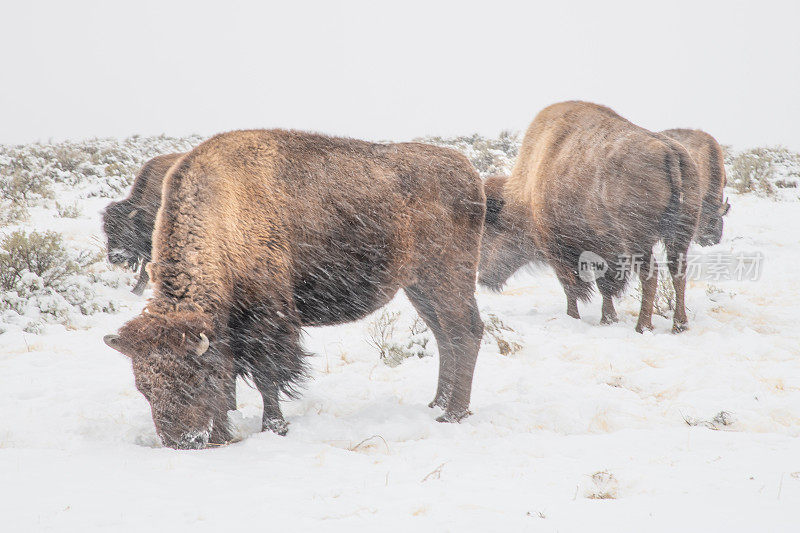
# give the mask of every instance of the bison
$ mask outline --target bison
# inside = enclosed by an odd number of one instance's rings
[[[722,148],[713,136],[703,131],[694,129],[668,129],[660,133],[678,141],[685,147],[694,160],[697,167],[702,201],[698,224],[693,240],[702,246],[718,244],[721,240],[724,226],[723,219],[730,209],[730,203],[722,197],[726,183],[726,175]]]
[[[453,150],[417,143],[381,144],[287,130],[247,130],[220,134],[204,142],[177,162],[164,180],[162,205],[156,219],[150,273],[155,291],[143,313],[122,326],[118,335],[106,335],[105,343],[131,358],[136,385],[150,403],[156,430],[166,447],[197,448],[230,440],[226,411],[235,409],[235,380],[238,374],[250,379],[263,397],[262,429],[284,434],[288,428],[278,404],[280,395],[293,396],[306,373],[300,338],[301,327],[336,324],[357,320],[382,307],[401,287],[435,336],[440,354],[438,387],[431,405],[445,409],[439,421],[457,421],[468,414],[473,372],[483,331],[474,293],[480,241],[485,215],[485,201],[481,179],[466,158]]]
[[[660,239],[664,243],[676,294],[673,331],[678,332],[688,327],[684,299],[686,254],[697,225],[701,199],[697,168],[686,149],[677,141],[634,125],[607,107],[578,101],[555,104],[540,111],[526,132],[516,164],[509,178],[491,178],[485,183],[487,202],[486,228],[482,244],[479,282],[498,291],[508,278],[523,265],[540,258],[553,268],[566,294],[568,315],[579,319],[577,300],[589,300],[595,282],[603,298],[602,323],[618,320],[612,299],[623,291],[632,270],[637,270],[642,283],[642,301],[636,332],[652,328],[652,313],[658,273],[653,260],[653,247]],[[581,270],[581,262],[593,267]]]
[[[109,261],[113,264],[123,264],[135,271],[141,266],[138,280],[132,292],[141,296],[149,280],[145,267],[151,256],[151,247],[152,235],[156,214],[161,203],[161,187],[164,177],[171,166],[184,153],[174,153],[156,157],[146,162],[135,178],[129,196],[123,200],[109,204],[103,213],[103,230],[107,237]]]

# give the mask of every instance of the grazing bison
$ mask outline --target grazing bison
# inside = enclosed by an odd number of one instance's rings
[[[567,295],[567,314],[579,319],[577,301],[590,299],[594,279],[603,298],[602,322],[617,321],[612,298],[623,291],[631,270],[638,270],[643,289],[641,308],[636,330],[652,329],[651,319],[658,274],[652,259],[653,247],[659,240],[664,241],[676,295],[673,332],[686,329],[687,321],[684,304],[685,278],[685,256],[696,227],[701,201],[696,167],[689,153],[677,141],[634,125],[607,107],[584,102],[564,102],[547,107],[539,113],[527,131],[512,175],[508,179],[494,178],[486,182],[487,210],[486,229],[482,245],[479,282],[497,290],[521,266],[540,257],[552,266]],[[579,261],[594,260],[597,271],[581,271]]]
[[[445,408],[440,421],[457,421],[468,414],[472,377],[483,329],[474,295],[476,273],[486,202],[480,178],[464,156],[452,150],[416,143],[378,144],[293,131],[255,130],[223,133],[203,143],[173,166],[166,178],[154,233],[153,259],[149,267],[155,291],[144,312],[104,339],[108,345],[131,357],[137,387],[150,402],[156,430],[167,447],[192,448],[229,441],[226,412],[235,408],[235,376],[248,376],[263,396],[263,428],[282,434],[287,430],[278,402],[280,393],[292,395],[304,373],[304,352],[300,344],[301,327],[342,323],[359,319],[385,305],[401,287],[434,334],[440,353],[438,390],[431,405]]]
[[[161,203],[161,186],[165,175],[173,163],[184,154],[174,153],[155,157],[148,161],[139,172],[134,180],[131,192],[126,199],[109,204],[103,214],[103,229],[106,235],[108,244],[108,259],[113,264],[125,264],[135,271],[141,266],[138,282],[131,292],[138,295],[142,294],[149,280],[145,267],[151,256],[151,240],[156,214]]]
[[[678,141],[685,147],[694,160],[697,167],[702,204],[697,229],[694,236],[694,241],[703,246],[718,244],[721,240],[723,231],[723,217],[730,210],[730,204],[724,199],[723,194],[726,183],[726,175],[722,148],[713,136],[701,130],[685,129],[668,129],[660,133]]]

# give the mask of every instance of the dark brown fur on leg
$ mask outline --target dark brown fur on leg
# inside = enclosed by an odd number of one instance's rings
[[[449,375],[449,371],[452,367],[453,354],[448,338],[443,331],[435,310],[429,299],[419,286],[411,286],[404,289],[408,298],[422,319],[432,332],[436,340],[439,357],[439,372],[437,382],[437,389],[433,401],[429,403],[428,407],[439,407],[446,410],[448,400],[452,392],[454,376]]]
[[[565,275],[557,271],[555,272],[564,290],[567,302],[567,315],[576,319],[580,319],[580,316],[577,303],[583,291],[578,290],[573,284],[575,280],[574,276]]]
[[[443,338],[443,344],[449,348],[445,352],[449,352],[440,368],[439,384],[436,398],[445,397],[445,413],[436,420],[444,422],[457,422],[470,414],[468,408],[471,395],[472,380],[483,331],[483,326],[474,296],[474,289],[473,285],[458,287],[458,283],[464,276],[453,276],[448,280],[438,277],[435,281],[422,282],[417,285],[417,290],[427,295],[427,302],[436,314]]]
[[[667,258],[669,262],[669,268],[672,279],[676,297],[675,308],[673,320],[673,333],[679,333],[688,329],[688,320],[685,308],[685,298],[686,276],[685,278],[686,255],[685,251],[668,250],[667,254]]]
[[[263,404],[262,431],[270,431],[282,436],[288,432],[288,424],[282,414],[279,403],[279,389],[277,385],[272,383],[257,382],[256,385],[262,396]]]
[[[635,330],[640,333],[646,330],[653,330],[652,317],[654,302],[658,281],[658,268],[650,269],[650,257],[646,257],[646,261],[639,270],[639,274],[642,290],[641,306],[639,316]]]
[[[614,296],[622,292],[627,281],[621,277],[618,279],[616,270],[613,269],[600,277],[595,281],[603,300],[602,305],[602,313],[601,324],[609,324],[618,322],[618,318],[613,301]]]
[[[613,302],[613,297],[607,294],[603,294],[602,313],[601,324],[610,324],[615,323],[619,321]]]
[[[481,320],[474,294],[466,299],[464,312],[466,316],[454,313],[450,316],[445,316],[440,320],[445,324],[444,329],[451,332],[450,337],[453,350],[453,372],[455,376],[453,389],[444,414],[436,420],[443,422],[456,422],[471,414],[468,408],[471,396],[471,386],[484,326]]]
[[[147,264],[146,262],[143,262],[140,269],[138,280],[135,286],[131,292],[138,296],[142,295],[149,281],[149,276],[145,268]]]

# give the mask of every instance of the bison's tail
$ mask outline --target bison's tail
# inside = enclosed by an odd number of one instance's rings
[[[665,245],[669,246],[679,243],[688,243],[691,239],[695,229],[697,213],[686,193],[688,188],[696,184],[698,179],[696,166],[690,155],[681,145],[669,149],[665,157],[665,168],[670,184],[671,193],[669,202],[662,216],[660,223],[661,235]]]

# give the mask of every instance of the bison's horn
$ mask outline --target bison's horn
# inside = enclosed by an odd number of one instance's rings
[[[728,198],[726,198],[724,203],[721,209],[720,213],[722,216],[726,215],[729,211],[731,207],[730,203]]]
[[[196,349],[196,354],[199,356],[204,354],[208,349],[210,344],[209,340],[205,334],[201,332],[200,337],[200,341]]]
[[[137,214],[138,210],[139,209],[133,209],[128,215],[128,217],[129,219],[134,217]]]
[[[124,353],[122,350],[120,340],[120,336],[115,334],[108,334],[103,337],[104,343],[108,346],[122,353]]]

